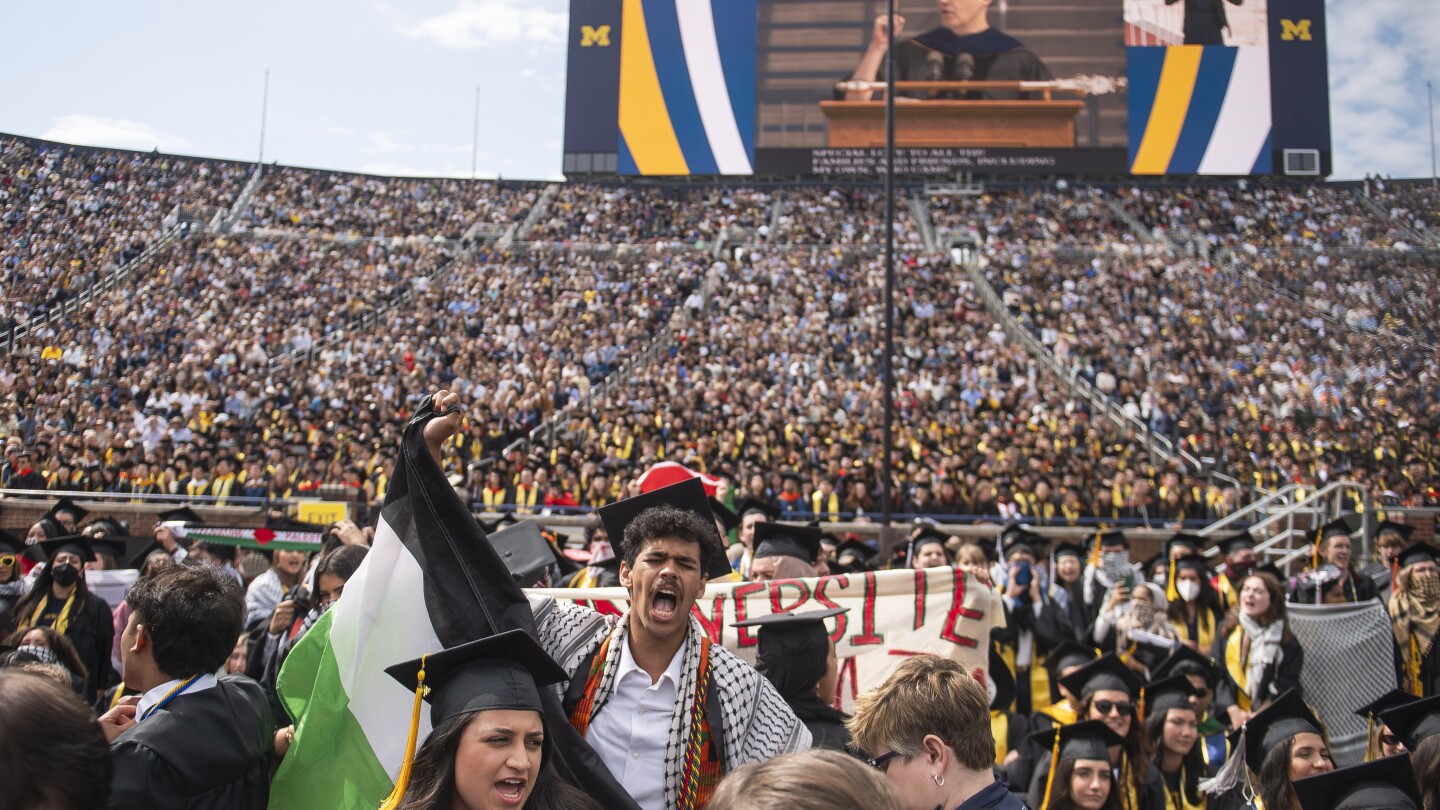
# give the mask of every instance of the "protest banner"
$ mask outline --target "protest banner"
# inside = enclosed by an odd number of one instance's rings
[[[692,612],[710,638],[750,662],[754,661],[757,640],[754,628],[736,628],[734,623],[782,611],[800,612],[838,607],[850,610],[834,619],[832,636],[840,662],[839,696],[842,707],[848,710],[857,694],[877,686],[908,656],[927,652],[959,661],[968,670],[988,671],[988,639],[991,628],[1005,626],[998,594],[958,568],[944,567],[919,570],[906,569],[758,582],[711,582]],[[530,593],[576,602],[606,613],[623,613],[629,596],[623,588],[586,589],[534,589]]]

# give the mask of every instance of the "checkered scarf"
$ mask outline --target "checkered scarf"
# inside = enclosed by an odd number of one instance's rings
[[[811,741],[809,732],[770,684],[756,670],[716,643],[710,648],[710,673],[723,724],[719,732],[724,748],[724,773],[748,762],[762,762],[784,753],[809,749]],[[576,670],[606,639],[610,639],[600,683],[593,696],[592,717],[603,709],[612,692],[620,655],[627,641],[628,615],[608,617],[576,604],[561,605],[552,599],[532,599],[539,639],[544,649],[574,677],[585,677],[589,673]],[[690,621],[680,682],[677,686],[677,712],[672,716],[666,745],[665,778],[667,807],[680,808],[690,721],[695,708],[702,629],[693,616]],[[556,687],[563,696],[565,684]]]

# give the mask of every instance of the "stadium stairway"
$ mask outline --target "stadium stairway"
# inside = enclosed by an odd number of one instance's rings
[[[561,184],[553,183],[546,186],[544,190],[519,227],[511,230],[500,240],[499,247],[507,250],[515,241],[524,241],[530,233],[546,214],[551,203],[559,191]]]
[[[929,197],[923,188],[914,188],[907,196],[907,202],[911,211],[912,215],[919,227],[927,250],[932,251],[939,250],[936,230],[930,215]]]
[[[1410,240],[1412,245],[1422,245],[1433,246],[1437,245],[1435,234],[1427,229],[1423,232],[1392,218],[1391,212],[1367,194],[1360,188],[1355,188],[1351,192],[1364,208],[1376,215],[1382,221],[1390,221],[1392,227]]]
[[[1093,419],[1106,418],[1122,430],[1128,438],[1145,446],[1154,461],[1168,461],[1178,458],[1189,471],[1196,472],[1202,468],[1200,461],[1172,444],[1168,439],[1154,434],[1144,422],[1128,415],[1120,406],[1081,377],[1071,372],[1012,315],[976,261],[958,249],[951,250],[952,262],[963,271],[974,285],[988,313],[1001,327],[1009,339],[1023,346],[1038,365],[1063,383],[1072,395],[1089,403]]]
[[[1271,492],[1198,531],[1201,536],[1218,536],[1247,527],[1257,537],[1268,538],[1256,545],[1256,553],[1283,570],[1290,562],[1307,558],[1313,550],[1313,539],[1318,528],[1339,516],[1351,501],[1344,496],[1359,497],[1367,520],[1375,520],[1368,487],[1350,480],[1332,481],[1317,490],[1309,490],[1292,483]],[[1212,545],[1204,552],[1209,556],[1218,556],[1220,550]],[[1373,532],[1366,530],[1364,537],[1373,537]]]
[[[220,224],[219,232],[228,233],[232,231],[240,220],[260,186],[264,177],[263,164],[257,164],[255,171]]]
[[[1148,245],[1167,245],[1172,251],[1176,248],[1175,244],[1162,234],[1157,234],[1143,225],[1136,217],[1127,210],[1116,200],[1107,196],[1103,198],[1106,203],[1122,221],[1126,222],[1132,231]]]

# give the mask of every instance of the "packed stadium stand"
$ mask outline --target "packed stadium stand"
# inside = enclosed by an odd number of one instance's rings
[[[0,483],[7,488],[148,493],[260,501],[344,486],[364,500],[382,496],[398,434],[418,397],[441,385],[460,390],[474,409],[461,437],[447,446],[447,463],[476,508],[585,508],[612,500],[655,460],[676,460],[778,501],[792,518],[880,512],[884,193],[872,186],[555,184],[382,177],[83,148],[0,135],[0,284],[0,436],[7,442]],[[950,192],[907,185],[897,205],[896,512],[957,518],[1022,516],[1047,524],[1208,522],[1285,483],[1312,489],[1342,476],[1363,482],[1377,502],[1434,507],[1437,428],[1435,318],[1437,194],[1428,186],[1391,182],[1302,186],[1281,182],[1112,185],[1057,182]]]

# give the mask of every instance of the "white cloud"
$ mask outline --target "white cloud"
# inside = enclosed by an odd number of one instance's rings
[[[388,134],[381,132],[371,132],[368,138],[368,145],[364,151],[372,153],[389,153],[394,152],[400,149],[400,145],[392,138]]]
[[[58,117],[40,137],[44,139],[83,145],[144,150],[159,149],[163,151],[174,151],[188,147],[188,142],[181,137],[161,132],[146,124],[122,119],[83,115],[66,115]]]
[[[460,50],[475,49],[486,45],[521,41],[533,44],[558,44],[564,41],[568,17],[566,13],[537,7],[526,0],[461,0],[450,11],[401,28],[405,36],[428,39],[444,47]]]

